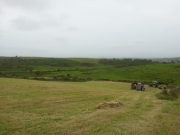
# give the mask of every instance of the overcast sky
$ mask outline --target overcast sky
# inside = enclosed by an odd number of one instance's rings
[[[138,57],[145,58],[180,57],[180,0],[0,0],[0,56],[30,56],[53,57],[79,57],[102,58],[127,58]]]

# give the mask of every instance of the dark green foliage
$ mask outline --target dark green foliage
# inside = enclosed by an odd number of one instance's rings
[[[80,63],[79,66],[83,66],[90,67],[94,66],[96,64],[90,63]]]
[[[38,76],[42,73],[39,71],[35,71],[35,75]]]
[[[78,66],[79,64],[79,62],[74,61],[66,59],[54,58],[32,58],[10,57],[1,57],[0,60],[0,69],[23,69],[27,70],[32,71],[32,67],[28,67],[31,66],[51,66],[60,67],[58,66],[63,67],[69,67]]]
[[[150,64],[154,64],[158,62],[153,62],[152,60],[140,59],[101,59],[100,58],[99,63],[106,65],[113,65],[117,68],[127,67],[130,66],[145,65]]]

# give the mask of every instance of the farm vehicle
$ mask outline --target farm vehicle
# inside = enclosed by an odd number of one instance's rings
[[[145,88],[143,83],[139,82],[133,82],[131,85],[131,90],[144,91],[145,91]]]
[[[152,87],[157,88],[158,86],[158,82],[157,81],[153,81],[149,83],[149,87]]]

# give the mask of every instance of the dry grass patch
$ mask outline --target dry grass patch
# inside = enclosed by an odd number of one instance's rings
[[[100,109],[114,108],[119,107],[123,105],[124,104],[118,101],[111,101],[109,102],[104,102],[99,104],[97,108]]]

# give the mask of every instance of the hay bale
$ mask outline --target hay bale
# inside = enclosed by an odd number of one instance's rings
[[[159,89],[163,89],[162,90],[167,88],[167,86],[165,85],[161,85],[160,84]]]
[[[109,102],[104,102],[99,104],[97,108],[100,109],[113,108],[119,107],[119,106],[123,105],[121,102],[117,101],[111,101]]]

